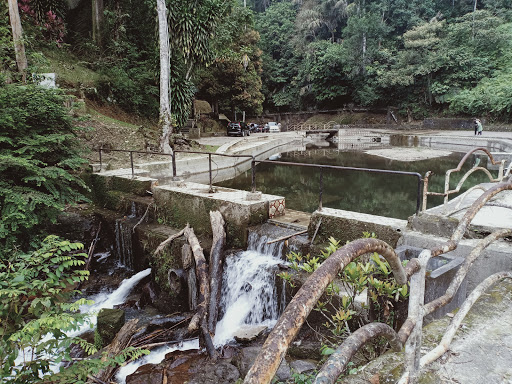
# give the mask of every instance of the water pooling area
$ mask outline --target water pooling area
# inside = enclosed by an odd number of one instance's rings
[[[393,218],[406,219],[415,213],[417,194],[417,180],[408,176],[336,170],[326,170],[323,176],[323,207],[366,213]],[[339,150],[336,145],[325,142],[329,146],[318,146],[317,142],[306,146],[305,150],[279,153],[270,158],[284,162],[332,165],[349,167],[414,172],[424,175],[429,170],[435,174],[429,181],[430,188],[435,191],[442,192],[444,187],[444,176],[447,169],[455,168],[465,153],[443,151],[441,157],[411,161],[398,161],[356,150]],[[307,212],[313,212],[318,208],[319,182],[319,173],[317,169],[267,164],[257,164],[256,184],[263,193],[286,196],[286,206],[290,209]],[[217,184],[228,188],[249,190],[251,183],[251,172],[247,171],[234,178]],[[476,153],[473,158],[465,165],[459,177],[476,164],[486,166],[487,158]],[[486,176],[478,173],[470,176],[467,185],[474,185],[486,181]],[[428,209],[441,204],[443,200],[435,197],[428,200]],[[409,147],[393,147],[396,152]],[[467,190],[467,186],[461,192]],[[459,181],[454,179],[454,183]]]

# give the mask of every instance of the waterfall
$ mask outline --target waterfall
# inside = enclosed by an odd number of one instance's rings
[[[250,232],[248,250],[227,258],[224,269],[220,307],[221,320],[217,324],[214,342],[216,346],[221,346],[232,340],[234,334],[242,325],[265,325],[271,327],[276,324],[279,314],[279,310],[275,277],[279,264],[284,263],[281,259],[283,242],[267,244],[268,238]]]
[[[123,266],[133,271],[132,235],[133,229],[137,221],[136,218],[136,210],[135,203],[132,202],[131,211],[129,215],[115,221],[115,250],[118,262]]]

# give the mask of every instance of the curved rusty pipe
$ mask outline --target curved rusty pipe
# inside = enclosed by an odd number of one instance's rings
[[[383,323],[371,323],[365,325],[357,330],[344,341],[328,359],[319,372],[313,384],[331,384],[335,383],[338,377],[342,374],[350,360],[359,350],[363,346],[368,342],[380,336],[385,337],[389,342],[394,351],[399,352],[403,346],[398,337],[397,333],[389,326]]]
[[[383,241],[375,239],[358,239],[342,247],[325,260],[321,265],[307,280],[290,302],[267,338],[253,365],[250,369],[244,381],[245,384],[265,384],[270,383],[284,356],[290,343],[294,338],[326,288],[333,280],[337,274],[345,268],[348,264],[361,255],[371,252],[376,252],[383,256],[389,263],[398,284],[407,284],[407,279],[399,259],[392,247]]]

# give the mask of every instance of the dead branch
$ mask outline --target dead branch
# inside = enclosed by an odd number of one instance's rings
[[[110,358],[114,358],[128,346],[134,333],[135,333],[137,329],[138,319],[132,319],[124,325],[121,329],[117,334],[112,342],[106,347],[106,351],[105,355],[102,359],[103,362]],[[116,368],[117,367],[108,366],[97,374],[94,378],[107,383]]]
[[[163,249],[175,239],[183,235],[185,229],[183,229],[177,233],[170,236],[165,240],[159,244],[154,253],[154,255],[156,255],[160,253]]]
[[[270,244],[284,240],[286,240],[292,237],[303,234],[307,232],[308,232],[307,228],[306,230],[300,231],[293,234],[281,237],[280,238],[268,241],[267,240],[267,244]]]
[[[421,367],[429,364],[434,361],[447,351],[450,344],[453,339],[458,328],[469,311],[480,296],[490,287],[500,280],[507,278],[512,278],[512,272],[504,271],[505,272],[500,272],[490,276],[476,287],[467,298],[453,319],[439,345],[424,356],[420,362]]]
[[[311,275],[290,302],[267,338],[263,347],[245,378],[244,384],[261,384],[270,382],[287,350],[289,344],[293,339],[316,303],[326,288],[339,272],[343,270],[346,265],[358,257],[370,252],[376,252],[383,256],[389,263],[398,284],[405,284],[407,279],[399,259],[392,247],[383,241],[375,239],[359,239],[348,244],[339,249],[323,262],[321,266]]]
[[[132,229],[132,233],[136,233],[135,232],[136,227],[142,223],[146,216],[152,203],[150,203],[147,208],[144,214],[141,218],[134,226]]]
[[[102,223],[100,221],[96,235],[91,244],[89,248],[87,261],[85,266],[85,270],[89,270],[90,264],[94,251],[95,248],[99,238],[99,236],[101,229],[101,225]]]
[[[316,384],[331,384],[336,382],[337,378],[341,375],[352,358],[360,349],[363,345],[379,336],[385,337],[396,352],[402,350],[402,344],[399,340],[397,334],[392,328],[385,324],[381,323],[370,323],[358,329],[343,342],[329,358],[319,372],[314,382]]]
[[[188,330],[191,333],[197,330],[201,330],[200,344],[207,349],[209,356],[215,360],[217,357],[217,352],[213,346],[212,337],[207,328],[207,306],[210,296],[210,288],[208,278],[208,267],[203,251],[195,234],[193,229],[187,225],[184,229],[184,234],[192,249],[192,253],[194,257],[196,265],[196,272],[199,285],[199,302],[196,313],[193,317],[189,325]]]

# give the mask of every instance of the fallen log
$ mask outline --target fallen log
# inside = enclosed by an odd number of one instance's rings
[[[117,334],[112,342],[106,348],[106,353],[102,360],[105,361],[110,358],[114,358],[121,353],[124,349],[128,347],[132,337],[137,330],[138,319],[132,319],[124,325],[121,329]],[[94,378],[100,381],[105,382],[109,381],[114,371],[118,367],[114,366],[109,366],[99,372]]]
[[[211,335],[208,331],[206,316],[207,316],[207,306],[210,296],[210,289],[208,277],[208,267],[203,251],[195,234],[193,229],[187,225],[184,229],[184,234],[192,249],[192,253],[194,257],[196,265],[196,272],[199,283],[199,302],[196,313],[193,317],[188,327],[188,331],[191,333],[198,330],[201,330],[200,346],[206,347],[208,353],[211,358],[216,359],[218,355],[214,347]]]
[[[305,233],[309,231],[307,229],[288,235],[275,239],[268,241],[267,240],[267,244],[272,244],[279,241],[286,240],[295,236],[297,236]]]
[[[220,212],[218,211],[210,212],[210,218],[213,234],[213,240],[210,255],[210,295],[208,317],[208,331],[214,335],[217,321],[222,287],[223,259],[223,252],[226,240],[226,233],[224,229],[225,222]]]

